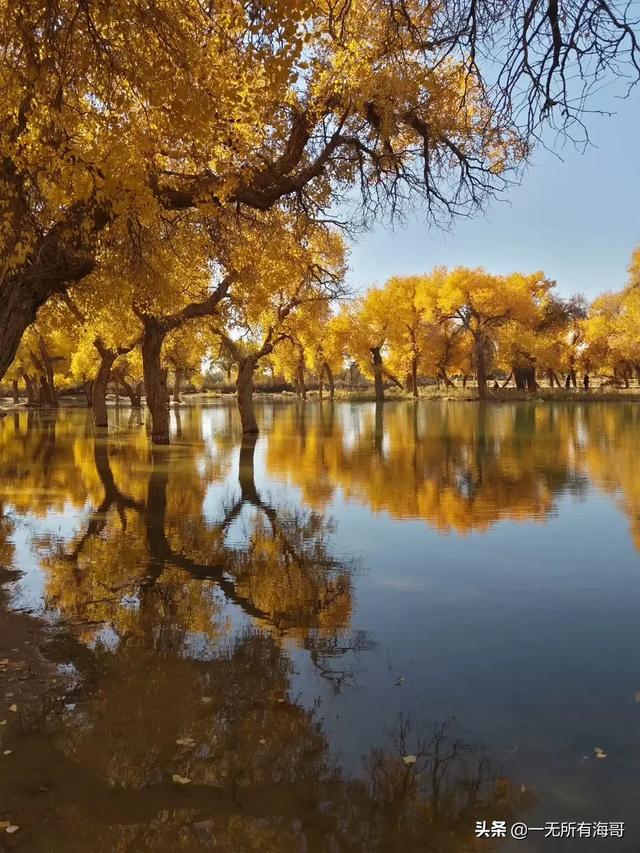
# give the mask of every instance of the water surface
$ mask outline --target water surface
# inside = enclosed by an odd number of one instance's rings
[[[15,412],[0,422],[0,557],[23,574],[12,590],[13,606],[34,608],[67,631],[64,663],[76,680],[65,707],[17,741],[10,759],[11,784],[0,789],[21,829],[11,845],[29,851],[407,851],[640,849],[638,805],[640,757],[640,409],[632,404],[480,404],[429,401],[374,404],[264,402],[259,409],[262,432],[257,441],[242,439],[233,401],[172,411],[173,447],[151,453],[143,416],[113,409],[109,436],[96,435],[86,411]],[[474,838],[475,820],[627,821],[625,839],[494,841]]]

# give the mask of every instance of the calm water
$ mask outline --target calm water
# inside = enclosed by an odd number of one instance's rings
[[[263,403],[259,413],[263,431],[256,443],[243,442],[232,401],[205,408],[182,408],[173,414],[174,445],[152,455],[141,416],[115,410],[108,441],[95,435],[87,412],[17,413],[0,420],[0,557],[24,573],[12,590],[14,606],[34,608],[67,628],[63,665],[77,683],[63,711],[51,714],[42,729],[23,733],[0,773],[0,792],[21,830],[9,843],[26,851],[297,851],[640,850],[640,408],[631,404],[549,404],[389,403],[378,413],[372,404]],[[475,841],[477,820],[628,821],[625,839]]]

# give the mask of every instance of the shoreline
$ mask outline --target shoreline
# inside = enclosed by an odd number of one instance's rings
[[[416,398],[408,393],[391,392],[385,394],[384,402],[419,402],[442,401],[499,403],[534,402],[593,403],[598,402],[625,403],[640,403],[640,388],[607,390],[555,389],[543,388],[536,392],[530,392],[513,389],[490,390],[483,402],[477,394],[467,389],[457,388],[444,390],[427,390]],[[72,397],[61,397],[57,407],[0,402],[0,418],[19,412],[55,412],[61,409],[73,409],[89,411],[90,407]],[[336,403],[376,403],[375,393],[365,391],[338,391],[333,399],[325,395],[321,398],[316,390],[307,391],[307,402]],[[170,403],[170,410],[191,407],[215,401],[236,400],[236,394],[213,391],[184,394],[180,403]],[[266,399],[287,402],[303,402],[290,392],[255,391],[254,400]],[[107,399],[107,407],[131,410],[129,403],[118,402],[112,397]],[[145,405],[138,411],[145,411]]]

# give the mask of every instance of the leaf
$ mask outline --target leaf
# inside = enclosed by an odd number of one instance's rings
[[[598,759],[604,759],[607,757],[607,753],[600,747],[596,747],[595,746],[594,751],[595,754]]]
[[[192,781],[188,778],[177,774],[172,774],[172,781],[177,784],[184,785],[188,784]]]
[[[11,825],[6,828],[6,832],[9,834],[12,834],[19,830],[19,826],[15,825]]]
[[[6,750],[4,750],[3,754],[6,756],[11,754],[12,752],[12,750],[8,749]]]
[[[402,757],[402,759],[405,764],[406,765],[410,765],[415,764],[417,759],[416,755],[409,754]]]
[[[191,746],[195,744],[195,740],[192,738],[187,737],[185,738],[180,738],[176,740],[176,744],[180,746]]]
[[[206,704],[210,703],[213,701],[212,697],[207,696],[203,696],[202,698],[201,696],[201,701]]]
[[[14,712],[14,713],[18,711],[18,707],[16,704],[12,704],[9,708],[9,711]]]

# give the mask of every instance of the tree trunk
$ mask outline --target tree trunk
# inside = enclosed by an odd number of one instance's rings
[[[463,374],[462,385],[463,388],[466,389],[468,380],[468,378],[467,374]]]
[[[166,333],[156,318],[145,315],[144,320],[144,330],[141,344],[145,388],[147,405],[151,415],[151,439],[153,444],[169,444],[169,418],[167,382],[167,371],[161,366],[161,355],[162,347]]]
[[[33,382],[30,376],[25,372],[27,371],[21,370],[21,376],[25,385],[25,391],[27,399],[27,405],[35,405],[36,401],[36,394]]]
[[[323,366],[324,372],[326,376],[330,399],[334,399],[335,393],[334,378],[329,364],[325,361]]]
[[[129,398],[130,402],[131,408],[141,409],[142,384],[140,381],[134,385],[129,384],[123,375],[117,375],[117,380]]]
[[[254,454],[257,438],[256,433],[248,433],[243,436],[241,446],[239,460],[239,482],[241,490],[241,497],[243,502],[249,502],[257,506],[259,500],[257,489],[255,484],[254,463]]]
[[[418,363],[418,358],[414,356],[411,362],[411,376],[412,396],[416,399],[418,396],[418,381],[417,377]]]
[[[17,405],[20,403],[19,389],[18,384],[18,380],[14,378],[12,381],[12,391],[13,403]]]
[[[243,433],[249,435],[258,433],[259,429],[255,415],[253,399],[253,376],[256,365],[256,359],[251,357],[247,357],[242,359],[239,365],[238,376],[236,381],[237,401],[239,410]]]
[[[175,368],[175,375],[173,393],[173,403],[181,403],[180,394],[180,390],[182,378],[182,370],[179,368]]]
[[[108,421],[106,401],[106,394],[112,366],[116,357],[116,353],[106,348],[99,348],[100,356],[100,365],[96,376],[93,382],[91,399],[94,416],[94,422],[96,427],[104,428],[108,426]]]
[[[41,347],[41,352],[45,375],[46,403],[53,407],[58,407],[58,400],[56,391],[53,365],[53,361],[43,345]]]
[[[319,399],[322,400],[323,398],[323,393],[324,389],[323,384],[323,368],[321,367],[318,374],[318,385]]]
[[[382,364],[381,347],[372,347],[371,350],[375,388],[375,398],[377,403],[380,403],[384,401],[384,389],[382,371]]]
[[[486,399],[487,395],[487,383],[485,359],[485,351],[486,341],[484,335],[478,335],[474,343],[473,354],[474,364],[477,376],[478,392],[480,399]]]
[[[444,382],[445,388],[454,387],[454,384],[448,376],[444,367],[439,367],[439,375],[443,382]],[[417,397],[417,394],[413,395]]]
[[[35,321],[37,312],[51,294],[46,281],[37,286],[25,281],[23,277],[17,277],[4,282],[2,286],[2,300],[0,300],[0,380],[12,364],[23,335],[27,328]]]
[[[302,365],[299,365],[296,374],[296,378],[302,400],[306,401],[307,398],[305,381],[304,376],[304,369]]]

